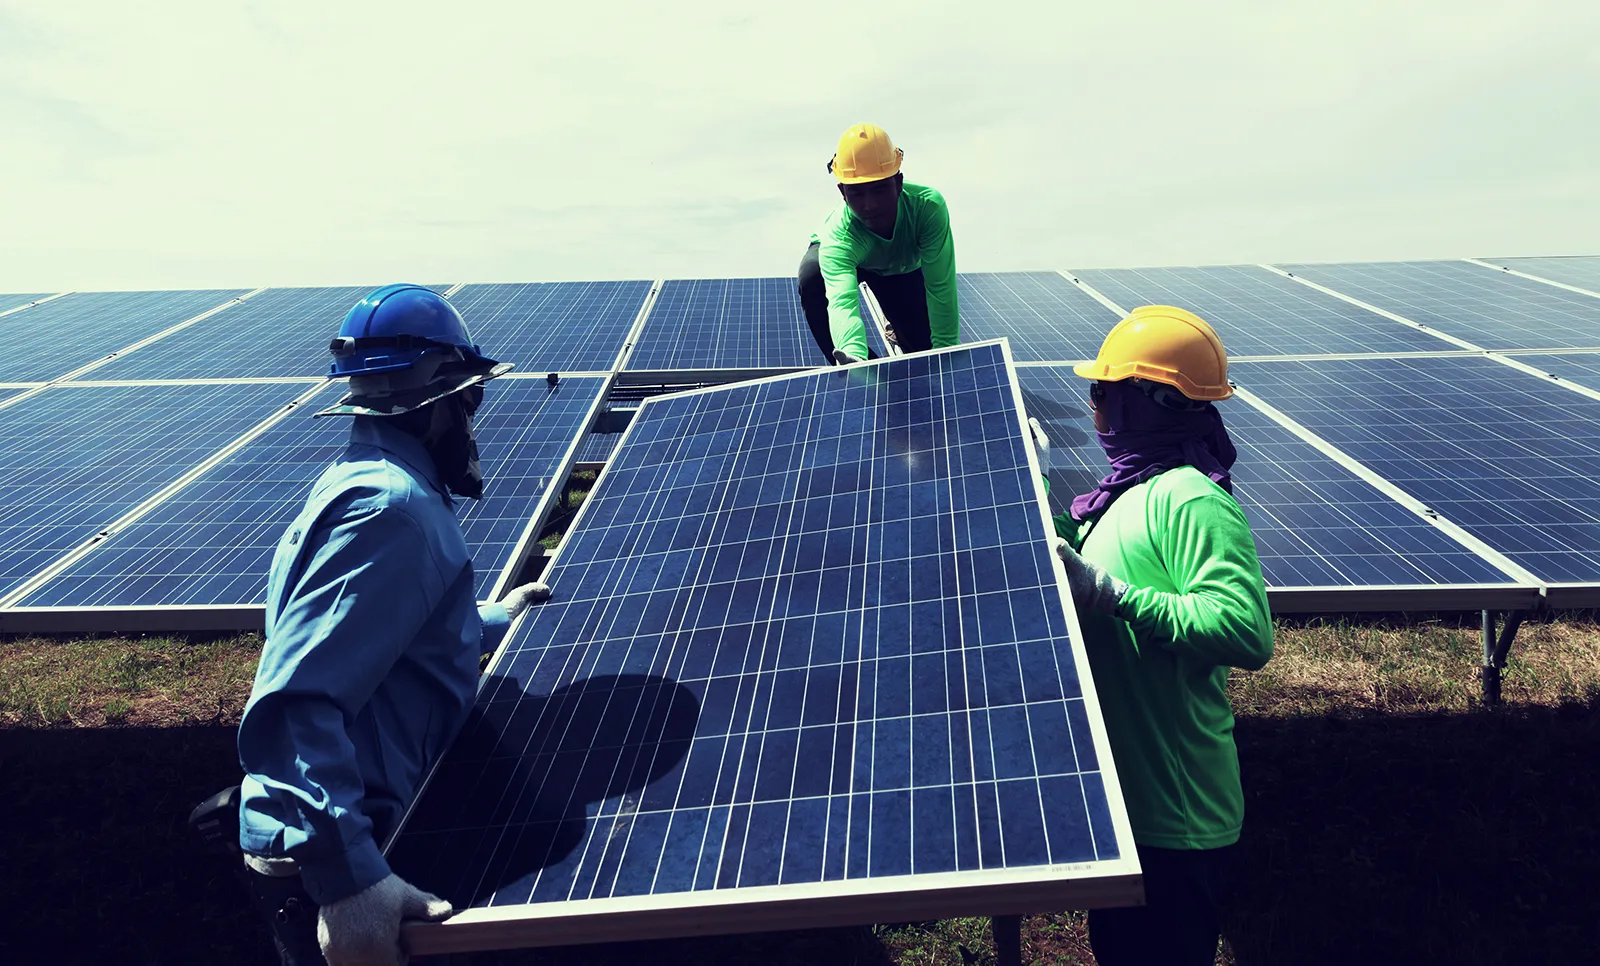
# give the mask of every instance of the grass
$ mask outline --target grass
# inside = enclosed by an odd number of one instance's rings
[[[1583,962],[1600,946],[1600,900],[1591,898],[1592,870],[1600,865],[1600,827],[1592,818],[1600,781],[1600,630],[1591,614],[1528,622],[1520,631],[1504,676],[1504,707],[1486,714],[1478,698],[1479,629],[1471,615],[1424,619],[1281,621],[1274,660],[1261,672],[1235,675],[1232,686],[1248,813],[1237,893],[1221,964]],[[232,734],[251,685],[260,639],[242,638],[23,639],[0,642],[0,773],[14,828],[25,829],[0,880],[0,905],[33,925],[26,939],[57,935],[58,962],[270,961],[260,929],[233,900],[234,885],[187,841],[182,819],[191,805],[237,777]],[[976,966],[994,961],[986,918],[471,957],[466,962],[533,964],[859,964],[863,966]],[[1082,913],[1060,912],[1025,920],[1025,961],[1040,964],[1092,963]],[[0,933],[0,961],[32,961],[13,954],[19,939]],[[149,929],[182,916],[184,929]]]
[[[546,523],[538,543],[547,550],[553,550],[558,547],[567,527],[583,504],[592,489],[598,474],[592,470],[579,470],[573,472],[566,483],[561,504]]]

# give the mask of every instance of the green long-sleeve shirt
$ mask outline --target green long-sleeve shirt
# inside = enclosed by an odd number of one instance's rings
[[[842,201],[811,240],[819,244],[818,256],[828,302],[829,326],[835,347],[863,360],[868,357],[868,346],[860,310],[857,268],[890,275],[923,270],[932,345],[935,349],[959,343],[959,315],[954,248],[946,201],[936,189],[907,182],[902,185],[893,236],[887,239],[869,230]]]
[[[1231,707],[1226,691],[1229,667],[1257,670],[1272,656],[1273,628],[1254,540],[1237,501],[1193,467],[1180,467],[1129,489],[1091,526],[1080,525],[1066,513],[1055,518],[1057,533],[1078,547],[1083,557],[1131,585],[1120,608],[1125,620],[1097,613],[1079,612],[1093,677],[1136,843],[1170,849],[1211,849],[1235,843],[1242,825],[1243,803]]]

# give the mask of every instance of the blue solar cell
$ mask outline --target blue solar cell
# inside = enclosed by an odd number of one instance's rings
[[[1588,289],[1592,291],[1600,291],[1600,256],[1560,256],[1554,257],[1529,257],[1482,259],[1488,262],[1556,282]]]
[[[648,400],[547,575],[555,594],[508,640],[463,731],[432,777],[389,856],[397,873],[466,907],[564,902],[563,916],[590,900],[643,895],[694,910],[695,925],[716,917],[716,892],[772,885],[802,906],[820,881],[866,896],[915,888],[913,876],[946,875],[946,885],[980,887],[1002,869],[1016,881],[1094,880],[1131,871],[1111,816],[1121,806],[1099,778],[1106,748],[1079,685],[1086,658],[1070,634],[1004,355],[995,344],[903,358],[860,369],[814,373]]]
[[[332,359],[327,345],[351,307],[373,289],[364,287],[272,289],[109,363],[93,372],[96,379],[147,379],[327,376]]]
[[[1241,399],[1218,404],[1239,456],[1232,472],[1235,493],[1251,525],[1267,586],[1277,588],[1340,586],[1389,586],[1509,583],[1508,576]],[[1052,442],[1051,504],[1053,512],[1065,512],[1076,494],[1089,491],[1110,469],[1095,435],[1086,402],[1087,383],[1064,366],[1020,368],[1019,377],[1027,411],[1042,421]]]
[[[465,318],[475,339],[495,358],[515,363],[522,372],[611,371],[652,285],[645,281],[605,281],[601,282],[576,282],[467,285],[451,299]]]
[[[678,280],[667,281],[658,296],[627,365],[629,370],[808,367],[827,364],[810,333],[800,305],[794,277]]]
[[[250,384],[135,386],[79,386],[64,384],[0,410],[0,595],[9,591],[153,495],[307,389],[304,384]]]
[[[1460,261],[1293,265],[1280,266],[1296,275],[1482,347],[1493,349],[1600,347],[1600,299]]]
[[[0,323],[0,381],[33,381],[54,379],[232,299],[246,290],[202,290],[198,291],[109,292],[74,293],[5,317]]]
[[[24,600],[22,606],[238,605],[263,603],[272,554],[284,529],[300,510],[312,483],[346,447],[348,419],[312,419],[310,414],[335,402],[346,390],[340,381],[129,527],[125,528]],[[552,484],[563,458],[597,398],[602,379],[566,379],[553,391],[541,380],[500,380],[488,386],[477,424],[486,482],[483,501],[462,501],[458,509],[475,563],[479,595],[485,597],[510,558],[539,501]]]
[[[1554,582],[1600,580],[1600,402],[1482,356],[1237,364],[1231,371],[1236,381],[1543,580]]]
[[[966,273],[958,276],[963,341],[1008,337],[1016,359],[1024,361],[1061,361],[1093,358],[1111,327],[1118,321],[1118,316],[1068,280],[1053,272],[1023,272],[1015,273]]]
[[[1149,304],[1175,305],[1197,313],[1214,327],[1232,356],[1448,350],[1457,346],[1429,334],[1368,311],[1257,266],[1216,266],[1076,271],[1075,275],[1126,310]]]

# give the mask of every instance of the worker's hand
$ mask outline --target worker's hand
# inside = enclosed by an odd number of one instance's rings
[[[1036,451],[1040,465],[1041,474],[1048,475],[1052,470],[1051,442],[1039,422],[1036,418],[1030,417],[1028,422],[1035,444]]]
[[[886,342],[893,345],[897,345],[897,339],[891,323],[885,322],[883,329],[884,338]]]
[[[319,912],[317,938],[328,966],[403,966],[408,957],[399,945],[401,919],[443,920],[454,912],[449,902],[418,889],[391,873],[388,877],[351,896],[322,906]]]
[[[832,354],[836,362],[841,365],[850,365],[863,361],[853,356],[841,349],[836,348]]]
[[[1113,576],[1103,568],[1087,561],[1073,549],[1068,541],[1058,537],[1054,543],[1055,552],[1064,563],[1074,603],[1082,610],[1092,610],[1112,616],[1119,616],[1118,609],[1123,597],[1129,589],[1129,585]]]
[[[508,592],[501,602],[506,609],[510,619],[514,620],[531,604],[543,603],[551,597],[551,589],[541,582],[533,582],[516,587]]]

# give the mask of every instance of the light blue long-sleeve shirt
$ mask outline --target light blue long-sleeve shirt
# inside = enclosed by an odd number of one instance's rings
[[[309,896],[321,905],[352,895],[389,875],[379,842],[393,832],[430,765],[441,755],[463,723],[477,689],[480,655],[497,647],[510,623],[503,605],[475,602],[473,568],[450,495],[420,441],[378,417],[357,416],[346,452],[319,478],[304,508],[279,541],[270,573],[266,609],[266,642],[239,730],[238,749],[244,772],[240,846],[256,856],[294,858]]]

